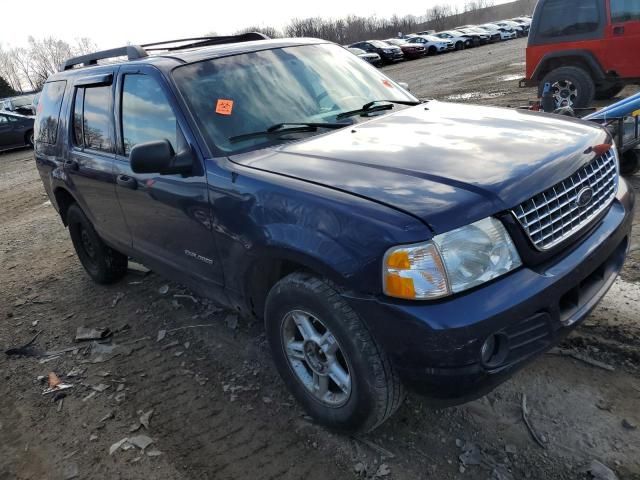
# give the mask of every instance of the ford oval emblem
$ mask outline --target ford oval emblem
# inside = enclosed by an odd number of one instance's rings
[[[580,190],[576,198],[575,203],[578,207],[582,208],[587,206],[592,201],[594,194],[593,188],[586,187]]]

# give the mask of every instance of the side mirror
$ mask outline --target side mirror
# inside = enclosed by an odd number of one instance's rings
[[[136,145],[131,149],[130,156],[130,162],[133,172],[141,174],[148,173],[157,173],[162,175],[177,174],[186,174],[191,173],[193,164],[193,157],[189,151],[176,153],[168,140],[159,140]]]
[[[410,89],[408,83],[404,82],[397,82],[399,86],[408,91],[410,91]]]

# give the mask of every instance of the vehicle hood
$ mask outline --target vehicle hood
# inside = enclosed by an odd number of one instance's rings
[[[456,104],[431,101],[425,104],[403,109],[346,128],[270,149],[264,149],[231,157],[232,161],[254,168],[312,182],[367,198],[403,211],[425,222],[436,233],[444,232],[511,208],[566,178],[595,157],[589,147],[609,142],[609,137],[605,130],[583,121],[521,110]]]

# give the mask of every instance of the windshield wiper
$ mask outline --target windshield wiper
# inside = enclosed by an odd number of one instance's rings
[[[233,136],[229,138],[229,142],[233,143],[250,139],[268,136],[275,136],[294,133],[315,132],[320,128],[333,129],[340,129],[349,125],[345,123],[325,123],[303,122],[294,122],[292,123],[281,123],[275,124],[263,131],[260,131]]]
[[[423,103],[419,101],[391,100],[375,100],[365,104],[359,109],[348,111],[341,113],[336,116],[337,120],[357,115],[392,109],[395,108],[393,104],[397,104],[413,106]],[[375,104],[386,102],[386,104],[378,105]]]

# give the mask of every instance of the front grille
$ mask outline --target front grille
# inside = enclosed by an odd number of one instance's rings
[[[558,184],[526,201],[515,208],[512,212],[536,248],[542,251],[550,249],[568,238],[583,228],[600,213],[609,206],[616,194],[618,182],[617,161],[613,150],[609,150]],[[579,194],[584,193],[588,196],[587,188],[590,188],[593,194],[592,199],[581,206],[578,201]]]

